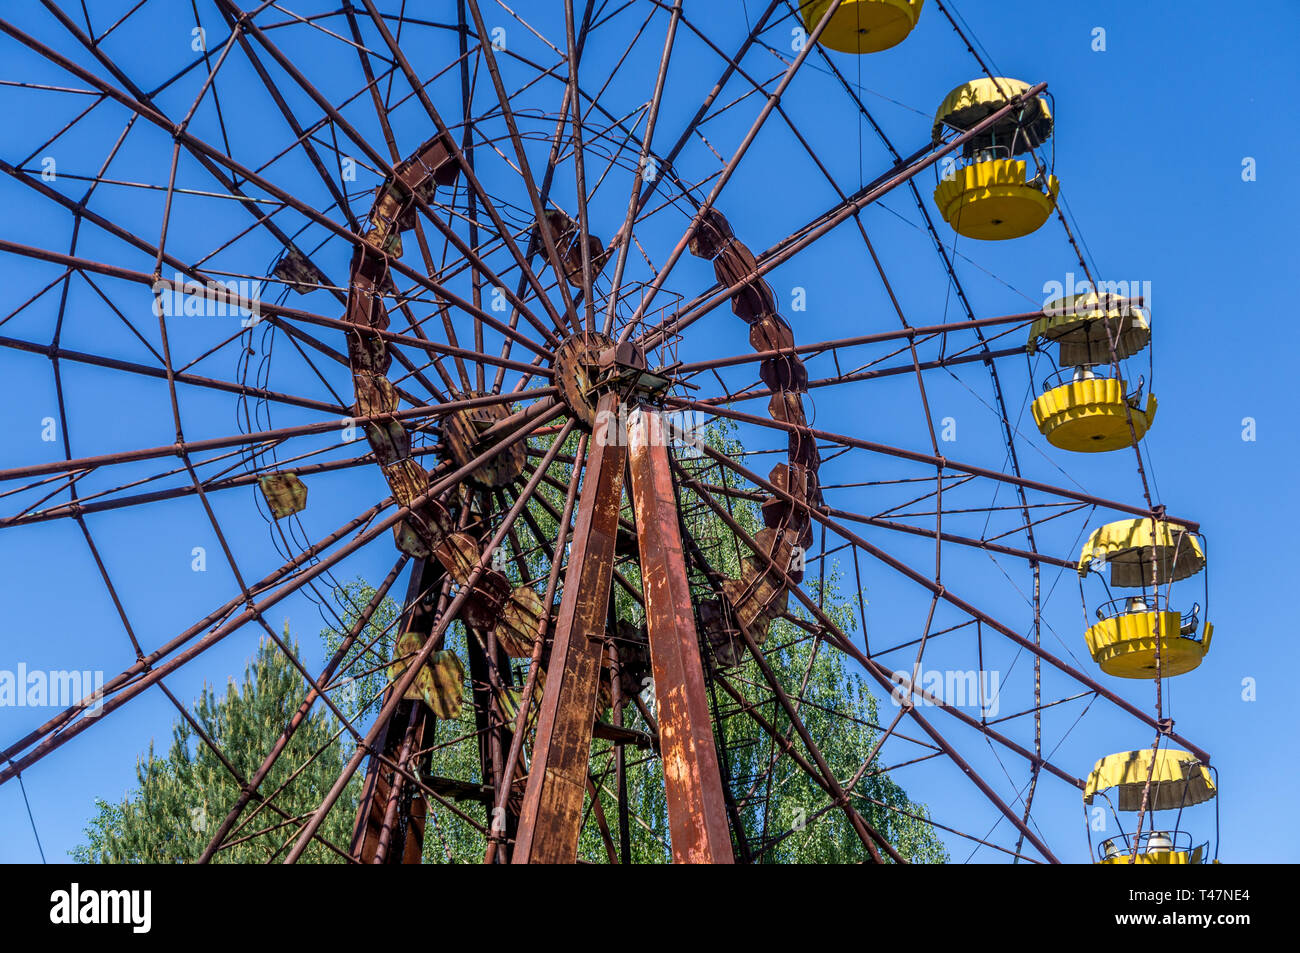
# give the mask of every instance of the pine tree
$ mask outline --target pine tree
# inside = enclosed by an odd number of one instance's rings
[[[136,765],[137,787],[117,803],[97,799],[98,812],[86,828],[86,842],[73,850],[74,860],[90,863],[179,863],[196,861],[240,791],[227,768],[187,721],[178,717],[167,757],[157,757],[153,744]],[[306,690],[301,674],[270,639],[264,639],[245,669],[242,686],[232,678],[221,696],[206,686],[192,712],[195,721],[245,779],[254,773],[302,701]],[[286,785],[274,798],[274,804],[293,819],[315,810],[345,764],[338,721],[318,704],[296,733],[259,790],[268,796]],[[296,837],[299,826],[255,799],[244,811],[227,844],[214,858],[219,863],[264,863],[279,860]],[[360,781],[353,783],[320,830],[323,837],[345,852],[348,848]],[[309,862],[343,862],[343,857],[314,841],[303,856]]]

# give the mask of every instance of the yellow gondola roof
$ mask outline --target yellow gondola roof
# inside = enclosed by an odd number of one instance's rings
[[[882,51],[898,45],[911,33],[920,16],[924,0],[843,0],[820,37],[821,44],[835,50],[847,53],[864,54]],[[806,28],[811,33],[829,8],[833,0],[800,0],[800,12]]]
[[[1038,339],[1054,342],[1059,346],[1059,364],[1069,366],[1110,362],[1108,323],[1110,333],[1115,335],[1116,356],[1122,360],[1144,349],[1150,341],[1150,320],[1147,311],[1132,304],[1129,299],[1105,293],[1088,292],[1051,301],[1044,307],[1043,316],[1035,321],[1030,328],[1028,349],[1031,354],[1036,350]]]
[[[984,77],[958,86],[947,95],[937,112],[932,130],[932,137],[937,143],[947,126],[964,131],[972,127],[1005,104],[1009,98],[1026,92],[1031,88],[1029,84],[1019,80],[1003,77],[992,78]],[[1053,129],[1053,119],[1046,100],[1040,95],[1028,105],[1021,123],[1025,136],[1018,137],[1015,154],[1019,154],[1039,145],[1050,137]]]
[[[1091,804],[1095,795],[1113,789],[1118,791],[1117,810],[1129,812],[1141,810],[1143,792],[1150,774],[1151,790],[1147,810],[1167,810],[1193,806],[1208,801],[1216,796],[1217,791],[1208,768],[1187,752],[1170,749],[1156,751],[1153,770],[1151,749],[1111,754],[1098,760],[1087,780],[1083,796],[1085,803]]]
[[[1196,536],[1177,523],[1141,518],[1109,523],[1095,530],[1083,548],[1078,565],[1079,575],[1086,575],[1094,558],[1104,558],[1110,568],[1111,585],[1119,587],[1139,587],[1151,585],[1153,581],[1153,559],[1155,563],[1155,584],[1163,584],[1196,575],[1205,565],[1205,555]]]

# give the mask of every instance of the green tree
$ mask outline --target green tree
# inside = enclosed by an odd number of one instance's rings
[[[167,757],[157,757],[153,745],[137,764],[137,786],[118,803],[97,799],[98,812],[85,828],[86,841],[71,852],[75,860],[85,863],[171,863],[196,861],[240,791],[227,768],[187,721],[178,717]],[[255,656],[247,663],[241,686],[232,678],[221,696],[206,686],[192,712],[195,721],[245,779],[254,773],[304,698],[306,689],[302,676],[271,640],[263,639]],[[314,811],[343,768],[345,754],[337,740],[341,729],[336,719],[318,704],[296,733],[259,790],[266,795],[276,792],[273,803],[293,819]],[[278,860],[296,837],[298,825],[256,800],[247,806],[226,846],[214,856],[217,862],[262,863]],[[348,847],[360,786],[355,780],[321,829],[322,836],[345,852]],[[342,862],[341,856],[314,841],[302,858],[310,862]]]

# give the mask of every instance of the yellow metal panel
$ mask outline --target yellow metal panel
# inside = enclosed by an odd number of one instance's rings
[[[433,651],[426,663],[418,672],[402,698],[409,700],[424,702],[438,718],[453,719],[459,715],[463,705],[464,669],[455,653],[449,650]],[[415,632],[406,632],[398,639],[394,653],[397,660],[388,666],[389,679],[396,684],[424,644],[424,636]]]
[[[1178,612],[1160,611],[1126,613],[1100,621],[1086,630],[1085,639],[1092,657],[1108,675],[1127,678],[1153,678],[1155,674],[1157,643],[1160,651],[1160,669],[1163,677],[1173,677],[1190,671],[1198,666],[1208,649],[1208,644],[1185,638],[1180,635],[1181,618]]]
[[[305,509],[307,498],[307,488],[297,475],[291,472],[276,472],[259,476],[259,486],[275,520],[292,515]]]
[[[1047,193],[1026,184],[1027,165],[1024,160],[996,159],[967,165],[957,169],[952,177],[941,181],[934,194],[935,202],[946,221],[961,235],[979,240],[1006,240],[1030,234],[1044,224],[1054,208],[1060,184],[1055,176],[1049,176]]]
[[[1164,584],[1194,575],[1204,568],[1205,556],[1197,537],[1178,524],[1139,518],[1109,523],[1095,530],[1081,552],[1078,568],[1080,575],[1086,575],[1092,559],[1104,558],[1110,567],[1111,584],[1120,587],[1141,587],[1152,583],[1152,564],[1155,563],[1155,584]]]
[[[1202,863],[1203,848],[1199,847],[1192,851],[1170,851],[1140,852],[1131,859],[1133,864],[1144,865],[1150,864],[1161,865],[1179,865],[1198,864]],[[1124,865],[1130,863],[1130,855],[1126,852],[1098,861],[1103,865]]]
[[[1053,446],[1075,452],[1106,452],[1130,446],[1134,435],[1141,440],[1151,425],[1157,406],[1154,396],[1149,395],[1145,409],[1129,408],[1124,398],[1125,386],[1121,379],[1096,377],[1067,383],[1046,392],[1035,400],[1031,409],[1038,428]],[[1132,432],[1129,426],[1130,411],[1132,416]]]
[[[841,52],[861,54],[877,52],[894,47],[908,37],[919,17],[925,0],[843,0],[820,37],[820,44]],[[830,6],[831,0],[801,0],[800,11],[807,30],[810,34]]]
[[[939,108],[932,129],[932,138],[938,142],[947,126],[964,130],[970,128],[1005,104],[1009,98],[1027,92],[1031,87],[1029,83],[1005,77],[982,77],[957,87],[948,94]],[[1040,142],[1051,136],[1053,120],[1046,100],[1040,96],[1036,98],[1036,116],[1026,117],[1032,120],[1031,132]]]
[[[1149,316],[1145,311],[1116,296],[1087,293],[1051,301],[1044,308],[1043,316],[1034,322],[1029,333],[1028,350],[1033,354],[1040,338],[1059,345],[1059,364],[1065,366],[1111,363],[1109,337],[1114,335],[1116,357],[1122,360],[1144,349],[1150,341]]]
[[[1161,749],[1155,753],[1154,769],[1151,748],[1108,755],[1097,762],[1087,780],[1083,797],[1085,803],[1091,803],[1096,794],[1115,789],[1118,794],[1117,809],[1121,811],[1140,811],[1144,787],[1150,773],[1151,789],[1148,810],[1163,810],[1194,806],[1212,799],[1216,794],[1216,789],[1207,767],[1186,752],[1172,749]]]
[[[433,651],[425,670],[430,676],[428,682],[422,685],[424,701],[438,718],[453,719],[459,716],[464,701],[464,669],[456,654],[449,650]]]

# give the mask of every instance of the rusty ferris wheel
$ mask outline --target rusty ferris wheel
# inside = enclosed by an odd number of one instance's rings
[[[360,863],[419,862],[430,812],[451,810],[480,832],[487,862],[572,862],[584,831],[596,830],[611,860],[626,859],[628,751],[660,761],[672,858],[679,861],[757,861],[789,831],[752,832],[741,816],[762,807],[762,779],[735,777],[720,722],[743,720],[772,748],[765,768],[803,772],[825,798],[812,817],[843,816],[867,861],[906,861],[866,815],[855,787],[887,743],[904,743],[964,776],[962,796],[985,800],[1009,841],[944,829],[1018,860],[1058,860],[1032,810],[1040,775],[1094,798],[1115,787],[1138,829],[1105,842],[1104,861],[1186,862],[1207,856],[1143,817],[1213,798],[1208,754],[1175,732],[1159,687],[1209,651],[1209,628],[1174,604],[1170,586],[1205,567],[1197,524],[1165,513],[1150,494],[1140,444],[1156,409],[1123,375],[1152,334],[1143,301],[1092,290],[1008,315],[979,315],[959,276],[954,234],[978,241],[1018,239],[1056,218],[1088,278],[1091,267],[1060,207],[1048,87],[998,77],[951,5],[932,0],[928,25],[949,32],[980,74],[944,99],[927,140],[897,149],[863,92],[861,61],[904,42],[922,20],[923,0],[778,0],[725,14],[688,12],[682,0],[569,0],[544,14],[476,0],[450,0],[419,9],[372,0],[308,10],[217,0],[194,12],[189,58],[132,67],[125,38],[177,29],[175,9],[147,0],[104,22],[50,0],[40,31],[0,22],[7,44],[36,66],[4,95],[74,105],[49,136],[34,134],[0,158],[11,187],[72,228],[70,248],[40,247],[7,229],[0,251],[41,278],[30,297],[5,307],[5,323],[37,330],[0,343],[51,362],[64,455],[2,470],[5,534],[34,533],[53,521],[75,522],[121,615],[136,656],[101,690],[4,745],[0,783],[11,781],[241,628],[266,628],[270,608],[326,580],[351,555],[388,548],[398,560],[322,670],[302,669],[306,698],[216,825],[202,859],[211,861],[233,837],[294,732],[318,703],[343,719],[356,744],[341,776],[310,815],[290,820],[283,858],[299,859],[354,778],[365,779],[351,844],[325,846]],[[1013,721],[970,714],[914,679],[859,772],[838,777],[800,713],[807,699],[771,662],[782,623],[822,651],[841,653],[886,695],[944,639],[1024,658]],[[201,507],[240,590],[184,631],[143,642],[115,595],[118,565],[94,531],[99,513],[158,511],[188,501]],[[1022,409],[1005,396],[998,366],[1028,351],[1060,367],[1032,403],[1033,420],[1053,451],[1133,453],[1147,498],[1130,504],[1023,474]],[[76,366],[149,381],[175,442],[74,455],[63,379]],[[852,336],[800,338],[801,314],[770,283],[849,232],[884,303],[842,309]],[[863,221],[869,209],[899,197],[959,315],[914,321]],[[1102,566],[1142,594],[1103,605],[1086,637],[1090,663],[1051,649],[1044,638],[1045,575]],[[944,454],[926,383],[966,365],[985,375],[1000,467]],[[1043,732],[1045,712],[1097,704],[1158,741],[1149,750],[1103,759],[1088,779],[1054,761]],[[335,701],[371,615],[405,572],[409,581],[374,719],[352,725]],[[760,222],[746,169],[794,155],[832,198],[753,247],[744,239]],[[847,187],[840,163],[795,114],[803,82],[842,102],[885,157],[883,171]],[[914,383],[923,443],[906,448],[871,438],[871,422],[834,431],[815,424],[816,409],[858,402],[889,380]],[[867,639],[863,567],[922,594],[921,620],[900,644]],[[221,499],[265,507],[285,562],[257,579],[240,569],[241,540],[222,530]],[[954,551],[1012,568],[1030,620],[1003,621],[963,589]],[[139,340],[141,358],[65,332],[69,284],[93,288],[97,308]],[[306,506],[365,470],[384,488],[332,532],[301,535]],[[473,777],[435,777],[425,770],[436,726],[471,710]],[[835,556],[853,568],[860,633],[826,610],[820,579]],[[195,437],[189,406],[199,396],[240,402],[240,434]],[[1096,530],[1078,557],[1040,544],[1064,520],[1122,516]],[[962,731],[1017,765],[1010,788],[985,779],[956,739]],[[725,526],[740,556],[724,570],[694,518]],[[1155,680],[1155,709],[1126,700],[1105,677]],[[727,421],[742,442],[698,441],[690,424]],[[47,177],[41,161],[71,141],[77,158]],[[215,309],[245,317],[236,327],[186,319]],[[929,547],[896,556],[892,537]],[[454,627],[466,633],[461,654],[446,647]],[[272,409],[305,422],[271,427]]]

